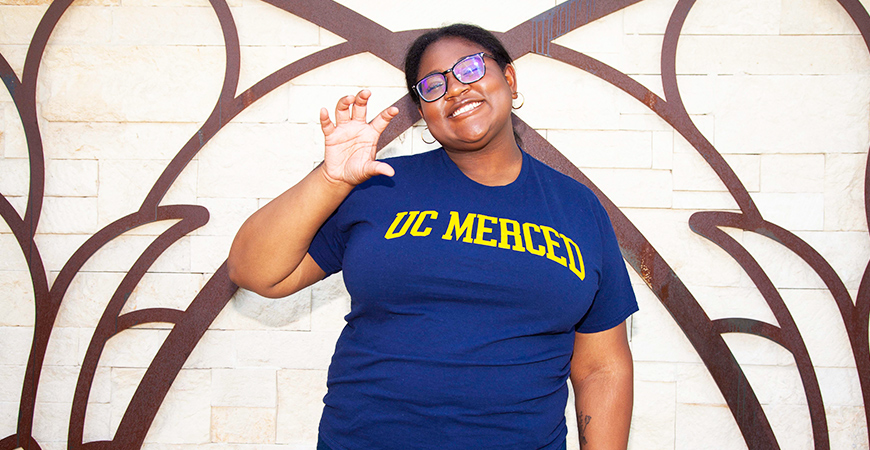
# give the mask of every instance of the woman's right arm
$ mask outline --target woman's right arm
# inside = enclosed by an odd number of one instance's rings
[[[289,295],[323,278],[325,274],[306,252],[318,230],[356,185],[376,175],[393,176],[393,170],[389,165],[375,160],[378,138],[392,118],[398,114],[398,108],[390,107],[366,124],[366,105],[371,93],[364,89],[355,96],[346,96],[339,100],[335,112],[336,123],[331,122],[326,108],[320,111],[320,120],[326,143],[324,162],[302,180],[249,217],[239,230],[233,242],[227,261],[230,279],[239,286],[267,297],[277,298]]]

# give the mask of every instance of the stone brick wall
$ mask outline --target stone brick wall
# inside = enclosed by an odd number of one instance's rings
[[[865,390],[870,390],[870,374],[859,369],[850,339],[868,323],[866,314],[846,319],[835,298],[859,303],[870,294],[861,284],[870,256],[864,187],[870,131],[870,51],[846,5],[858,6],[864,17],[870,1],[791,0],[639,0],[554,39],[553,43],[603,62],[671,105],[661,62],[667,27],[676,7],[691,5],[676,46],[676,78],[688,118],[740,182],[727,181],[663,111],[635,98],[606,77],[543,54],[526,54],[516,60],[519,86],[527,101],[516,114],[586,175],[653,246],[711,319],[745,318],[785,328],[753,275],[768,279],[800,333],[823,404],[822,422],[814,418],[794,354],[774,339],[747,332],[721,334],[750,384],[781,449],[868,449]],[[44,450],[68,448],[77,385],[92,338],[113,295],[123,296],[122,314],[156,308],[185,309],[220,271],[234,233],[248,215],[300,179],[319,162],[323,150],[317,110],[362,87],[373,90],[373,109],[380,110],[405,96],[402,72],[368,51],[316,66],[264,93],[196,145],[221,95],[229,60],[218,9],[205,0],[86,0],[61,10],[47,0],[0,0],[0,71],[7,89],[0,89],[0,237],[0,439],[27,431]],[[145,449],[313,449],[331,353],[350,301],[338,275],[285,299],[271,300],[239,290],[212,321],[176,376],[147,433]],[[631,449],[764,448],[743,434],[714,378],[659,294],[630,266],[642,310],[630,319],[630,340],[635,361],[636,395]],[[231,99],[297,60],[341,44],[352,22],[333,29],[258,0],[230,0],[228,8],[239,40],[239,80]],[[82,442],[112,440],[147,371],[174,325],[152,321],[126,329],[105,342],[90,384]],[[337,2],[395,33],[465,20],[502,33],[560,4],[590,2],[480,0],[443,2],[344,0]],[[83,259],[76,253],[95,236],[143,208],[171,161],[189,144],[198,150],[169,183],[158,205],[198,205],[210,213],[206,224],[181,236],[159,254],[130,292],[116,292],[145,250],[179,220],[155,220],[125,229]],[[724,250],[689,227],[690,217],[701,211],[747,212],[734,193],[742,188],[766,221],[806,244],[801,253],[762,233],[731,226],[721,228],[757,261],[761,271],[749,271]],[[81,260],[51,322],[37,389],[26,384],[41,300],[40,279],[51,287],[75,260]],[[422,122],[399,133],[381,155],[417,153],[434,147],[421,141]],[[32,79],[36,134],[29,136],[21,119],[28,79]],[[42,200],[38,221],[26,222],[35,192]],[[40,21],[50,22],[52,7],[63,12],[55,27],[37,31]],[[33,239],[18,237],[14,223],[35,228]],[[578,446],[569,405],[569,449]],[[48,38],[43,52],[28,56],[40,36]],[[820,266],[830,267],[838,283],[826,283]],[[33,406],[31,422],[21,410],[28,398]],[[40,265],[27,264],[37,250]],[[17,448],[8,438],[0,449]],[[813,255],[814,266],[800,256]]]

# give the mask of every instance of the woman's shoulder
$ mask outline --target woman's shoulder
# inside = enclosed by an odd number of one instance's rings
[[[379,184],[384,184],[384,179],[403,180],[408,180],[412,181],[432,174],[440,160],[439,149],[414,154],[393,156],[380,159],[378,160],[390,165],[394,169],[395,173],[392,177],[380,176],[371,179],[366,183]]]
[[[388,164],[393,168],[396,173],[392,176],[381,175],[373,177],[356,187],[355,191],[377,191],[380,189],[392,189],[399,185],[406,189],[410,185],[414,185],[422,179],[428,176],[433,176],[438,161],[440,157],[437,150],[429,151],[415,154],[392,156],[380,159],[378,160]]]
[[[597,197],[589,187],[577,180],[563,173],[530,155],[527,154],[532,169],[536,176],[544,183],[551,188],[547,190],[558,192],[563,192],[568,195],[594,199],[597,201]]]
[[[554,205],[560,205],[577,217],[585,217],[589,214],[594,217],[600,228],[612,228],[608,212],[598,195],[592,188],[536,159],[531,158],[540,183],[547,194],[548,198],[552,199]]]
[[[413,169],[427,166],[440,158],[441,148],[418,153],[402,155],[391,156],[378,160],[389,164],[395,168],[399,167],[403,169]]]

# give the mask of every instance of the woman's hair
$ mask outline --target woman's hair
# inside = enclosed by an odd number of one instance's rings
[[[512,59],[504,46],[497,37],[487,30],[475,25],[459,23],[438,28],[425,33],[417,38],[410,46],[405,56],[404,69],[408,92],[415,104],[419,107],[421,102],[415,87],[422,57],[427,48],[432,44],[442,39],[450,37],[460,38],[481,46],[497,63],[503,71],[508,64],[514,63]],[[513,135],[517,143],[522,147],[522,141],[515,128]]]
[[[421,101],[415,88],[421,60],[424,53],[430,45],[444,38],[451,37],[461,38],[481,46],[497,63],[502,70],[513,61],[502,43],[489,31],[475,25],[467,24],[454,24],[432,30],[418,37],[411,45],[406,54],[404,68],[406,83],[409,94],[415,103],[419,106]]]

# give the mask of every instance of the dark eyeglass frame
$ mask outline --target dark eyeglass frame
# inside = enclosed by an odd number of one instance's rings
[[[452,73],[457,80],[464,84],[470,84],[480,80],[486,75],[486,65],[484,57],[488,57],[493,60],[495,58],[485,52],[479,52],[474,54],[468,55],[461,58],[449,69],[445,71],[432,73],[425,76],[415,84],[415,89],[418,96],[422,101],[429,103],[437,101],[445,95],[447,91],[447,74]],[[480,58],[483,69],[480,76],[472,80],[464,81],[455,72],[456,67],[472,58]],[[432,79],[432,77],[439,77],[443,78],[444,84],[444,89],[439,96],[433,99],[428,99],[423,96],[423,85],[425,81]]]

